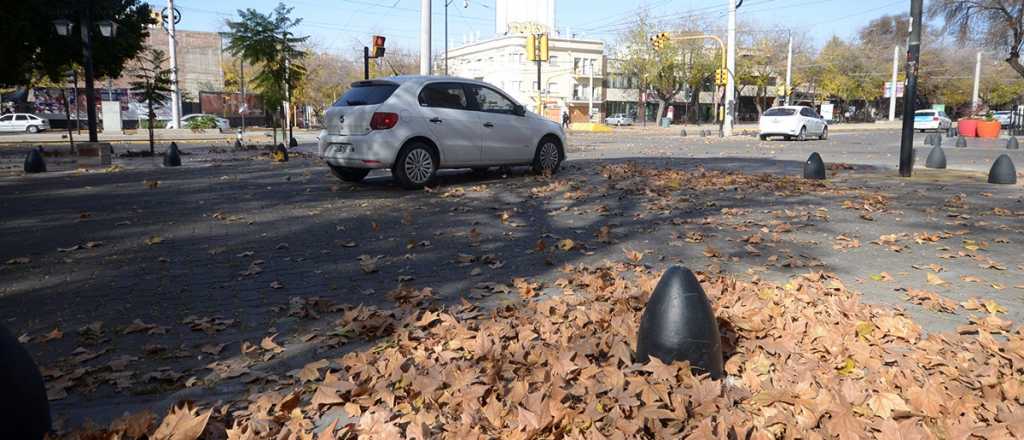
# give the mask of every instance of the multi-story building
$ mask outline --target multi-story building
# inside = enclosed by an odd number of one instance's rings
[[[538,67],[536,62],[528,61],[526,52],[527,34],[511,33],[467,44],[449,51],[448,62],[449,70],[452,75],[486,81],[499,87],[528,108],[537,109],[539,99],[544,105],[544,115],[555,120],[564,112],[568,112],[575,123],[603,116],[605,64],[604,43],[600,41],[565,38],[554,35],[549,38],[549,60],[540,64],[540,83],[538,84]]]

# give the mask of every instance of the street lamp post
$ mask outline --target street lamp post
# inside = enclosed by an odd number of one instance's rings
[[[85,91],[86,95],[89,142],[98,142],[97,131],[97,118],[95,106],[94,71],[92,53],[92,29],[91,4],[87,4],[81,11],[79,25],[83,47],[83,64],[85,75]],[[57,34],[65,37],[71,35],[74,23],[66,19],[58,19],[53,21]],[[102,36],[112,38],[116,36],[117,24],[109,20],[104,20],[96,23]]]
[[[447,76],[448,74],[448,44],[449,46],[448,37],[448,6],[456,0],[446,0],[445,4],[444,17],[444,75]],[[469,0],[464,0],[464,8],[468,8]]]

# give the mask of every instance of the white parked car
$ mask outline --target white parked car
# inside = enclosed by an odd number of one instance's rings
[[[614,114],[610,116],[605,119],[605,124],[610,125],[620,126],[625,125],[630,126],[634,124],[634,120],[626,114],[622,113]]]
[[[319,136],[318,153],[338,178],[352,182],[359,182],[373,169],[390,169],[395,180],[404,188],[415,189],[428,185],[441,168],[471,168],[479,172],[493,166],[531,165],[536,173],[555,173],[564,159],[564,132],[559,124],[530,112],[495,86],[479,81],[450,77],[422,76],[397,76],[353,83],[350,89],[324,114],[325,128]]]
[[[50,125],[48,120],[32,114],[22,113],[11,113],[0,116],[0,131],[7,132],[24,132],[35,133],[50,129]]]
[[[771,108],[764,112],[759,121],[759,136],[762,141],[772,136],[782,136],[787,140],[794,139],[803,141],[812,136],[822,140],[827,139],[828,135],[828,123],[810,107],[802,106],[783,106]]]
[[[181,117],[181,128],[189,128],[189,121],[201,117],[210,117],[214,118],[218,129],[222,131],[228,130],[230,127],[230,122],[226,119],[215,115],[205,114],[192,114]],[[166,126],[167,129],[175,129],[176,127],[173,120],[169,120]]]
[[[942,111],[927,109],[915,111],[913,128],[921,132],[928,130],[942,131],[946,130],[952,126],[952,120]]]
[[[1014,115],[1012,111],[1006,110],[1008,111],[997,111],[993,112],[994,119],[998,120],[1002,126],[1006,126],[1010,125],[1013,120]],[[1017,124],[1020,125],[1024,120],[1024,113],[1018,112],[1017,115]]]

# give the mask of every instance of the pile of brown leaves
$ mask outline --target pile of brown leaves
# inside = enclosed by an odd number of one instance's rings
[[[934,334],[922,339],[920,327],[899,312],[860,304],[858,296],[829,274],[813,273],[794,278],[784,286],[761,281],[743,282],[727,277],[700,276],[720,321],[728,377],[720,382],[692,375],[686,364],[634,363],[632,357],[639,317],[658,276],[639,264],[610,263],[600,267],[566,267],[556,284],[564,293],[538,301],[523,300],[486,313],[467,302],[451,307],[427,307],[430,290],[403,289],[392,294],[401,306],[390,311],[368,307],[348,308],[337,323],[341,332],[378,340],[372,349],[311,363],[286,384],[213,409],[177,407],[159,427],[182,426],[194,433],[201,418],[207,437],[237,439],[270,438],[313,438],[314,426],[330,425],[318,438],[647,438],[924,438],[1021,438],[1024,433],[1024,381],[1024,338],[1020,329],[997,340],[980,324],[974,336]],[[146,431],[129,417],[91,435],[110,433],[129,439]],[[524,280],[515,286],[524,298],[539,287]],[[323,421],[328,413],[337,418],[340,411],[353,423]],[[146,428],[157,424],[145,412]]]

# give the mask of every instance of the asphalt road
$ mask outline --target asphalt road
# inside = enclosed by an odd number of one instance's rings
[[[452,303],[462,298],[487,305],[518,302],[516,289],[507,289],[517,277],[538,282],[543,295],[562,293],[555,285],[563,265],[595,265],[627,258],[625,250],[643,253],[640,261],[658,270],[677,263],[697,270],[781,281],[811,271],[832,272],[869,302],[903,309],[929,331],[954,331],[978,312],[939,313],[907,299],[908,289],[925,290],[959,302],[974,298],[994,300],[1007,309],[1004,319],[1024,321],[1024,266],[1020,261],[1020,243],[1024,237],[1024,195],[1020,186],[987,185],[981,173],[918,170],[916,179],[895,178],[897,143],[894,132],[834,133],[828,141],[787,142],[689,137],[628,129],[609,134],[571,134],[565,169],[554,178],[533,177],[520,168],[483,177],[456,170],[443,172],[437,187],[427,191],[401,191],[384,171],[376,171],[361,185],[339,182],[302,144],[288,163],[272,163],[265,151],[233,151],[225,146],[185,145],[182,168],[160,168],[158,158],[118,158],[117,168],[81,170],[65,159],[52,158],[50,174],[24,176],[18,170],[25,150],[0,148],[0,319],[27,343],[53,384],[64,384],[52,403],[57,418],[73,426],[88,418],[104,424],[129,409],[149,408],[159,414],[180,397],[210,402],[274,384],[274,376],[288,374],[310,361],[365,347],[367,343],[332,346],[317,342],[335,327],[337,316],[325,305],[392,304],[386,295],[401,283],[431,290],[438,301]],[[285,352],[239,376],[225,376],[210,363],[233,361],[248,347],[273,334]],[[1002,150],[998,142],[973,141],[968,149],[946,148],[950,167],[983,171]],[[815,150],[830,164],[838,163],[826,184],[811,187],[783,176],[799,176],[803,160]],[[648,191],[679,170],[696,185]],[[701,175],[703,169],[760,176],[752,180],[729,174]],[[567,251],[556,246],[568,239],[575,244]],[[1015,162],[1024,164],[1020,152],[1010,152]],[[117,146],[118,154],[141,145]],[[626,170],[621,181],[607,177]]]

